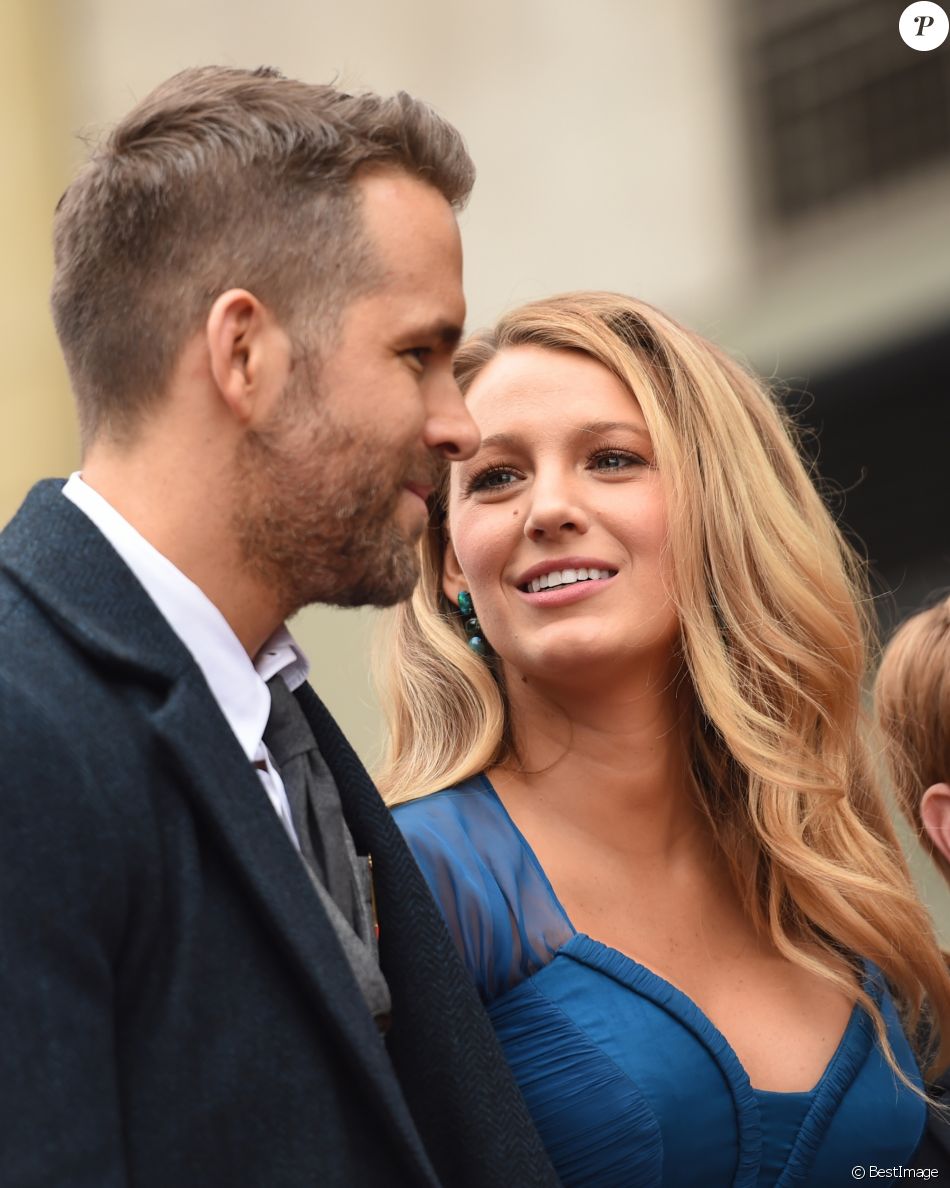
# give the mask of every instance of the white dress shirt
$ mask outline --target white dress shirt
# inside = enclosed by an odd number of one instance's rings
[[[294,845],[299,848],[283,783],[262,738],[270,711],[271,698],[266,682],[279,673],[292,691],[305,681],[310,663],[285,626],[278,627],[252,661],[223,615],[200,589],[151,544],[76,472],[67,481],[61,493],[88,516],[131,570],[180,640],[188,648],[203,674],[213,696],[249,761],[257,766],[260,781]]]

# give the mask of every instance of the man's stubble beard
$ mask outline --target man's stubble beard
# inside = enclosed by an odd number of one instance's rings
[[[306,605],[319,602],[345,607],[367,605],[386,607],[409,597],[419,576],[415,544],[400,532],[395,516],[409,460],[395,460],[381,443],[369,441],[336,422],[318,394],[310,394],[304,402],[293,389],[286,390],[268,425],[247,433],[234,459],[234,529],[244,562],[275,595],[285,619]]]

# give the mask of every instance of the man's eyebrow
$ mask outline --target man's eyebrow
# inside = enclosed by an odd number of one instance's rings
[[[454,322],[441,319],[435,322],[420,326],[417,332],[420,338],[437,340],[448,349],[454,350],[460,343],[463,332],[463,327]]]

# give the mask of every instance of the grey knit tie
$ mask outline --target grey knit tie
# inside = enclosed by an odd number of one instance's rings
[[[332,924],[366,1002],[381,1028],[386,1028],[391,1007],[388,987],[378,964],[370,874],[367,859],[356,854],[354,843],[344,820],[338,787],[318,748],[305,714],[280,674],[267,682],[271,695],[271,711],[263,737],[281,775],[305,867]]]
[[[276,676],[268,682],[271,698],[271,710],[263,738],[277,765],[286,793],[302,857],[311,874],[324,885],[348,922],[355,928],[358,920],[352,874],[345,843],[345,828],[339,796],[331,774],[316,745],[312,732],[300,706],[281,676]]]

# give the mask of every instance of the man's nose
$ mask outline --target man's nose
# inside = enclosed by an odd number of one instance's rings
[[[429,448],[440,453],[450,461],[462,461],[474,455],[480,443],[480,432],[468,410],[460,390],[453,376],[448,376],[441,383],[431,402],[424,432],[424,439]]]

